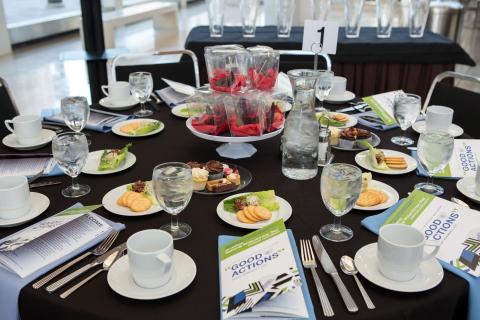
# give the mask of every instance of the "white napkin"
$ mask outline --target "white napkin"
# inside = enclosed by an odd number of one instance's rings
[[[162,79],[163,81],[168,84],[171,88],[177,92],[185,95],[190,96],[194,95],[196,91],[196,89],[192,86],[174,81],[163,78]]]
[[[280,72],[277,77],[276,84],[274,89],[274,93],[277,94],[284,94],[288,96],[289,97],[293,97],[293,93],[291,83],[286,73]]]

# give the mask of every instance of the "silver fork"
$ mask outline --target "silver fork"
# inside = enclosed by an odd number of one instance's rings
[[[318,275],[315,269],[317,265],[310,240],[300,239],[301,254],[301,258],[302,262],[304,268],[311,270],[312,274],[316,287],[320,300],[324,315],[327,317],[331,317],[334,316],[334,312]]]
[[[92,254],[96,256],[102,255],[108,251],[116,239],[120,231],[112,230],[106,238],[94,249],[85,253],[80,256],[57,269],[41,279],[33,284],[32,286],[34,289],[38,289],[69,268],[87,257]]]

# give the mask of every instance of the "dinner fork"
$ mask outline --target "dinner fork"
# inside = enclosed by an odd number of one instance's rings
[[[52,272],[38,281],[31,286],[35,289],[38,289],[69,268],[87,257],[92,254],[96,256],[100,256],[107,252],[116,239],[120,232],[116,230],[112,230],[109,234],[96,248],[92,250],[87,252],[66,264]]]
[[[324,315],[327,317],[331,317],[334,316],[334,312],[318,275],[315,269],[317,266],[310,239],[300,239],[301,254],[301,258],[302,262],[304,268],[311,270],[312,274],[316,287],[320,300]]]

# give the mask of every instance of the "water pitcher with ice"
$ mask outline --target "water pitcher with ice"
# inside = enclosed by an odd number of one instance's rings
[[[313,178],[317,175],[318,169],[318,152],[319,124],[315,116],[315,92],[317,81],[319,77],[319,71],[304,69],[291,70],[287,73],[292,84],[294,103],[293,107],[286,120],[282,142],[282,172],[286,177],[297,180],[305,180]]]

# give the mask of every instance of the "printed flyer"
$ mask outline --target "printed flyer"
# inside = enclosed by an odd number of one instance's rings
[[[436,257],[441,260],[450,264],[476,277],[480,277],[480,212],[475,210],[463,207],[449,201],[421,191],[416,189],[392,214],[384,224],[401,223],[411,225],[423,232],[427,244],[440,245],[439,251]]]
[[[388,92],[365,97],[363,99],[372,109],[379,118],[383,121],[385,125],[391,125],[396,123],[394,116],[393,107],[395,98],[400,95],[402,96],[406,94],[401,90],[392,91]]]

